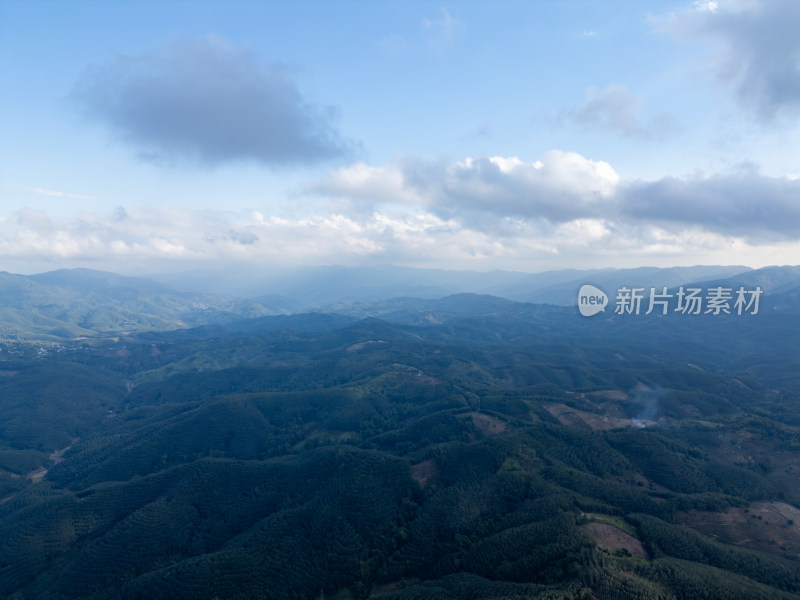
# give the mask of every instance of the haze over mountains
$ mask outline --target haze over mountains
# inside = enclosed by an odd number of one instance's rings
[[[385,265],[370,267],[345,267],[331,266],[309,267],[283,271],[198,271],[165,276],[157,275],[152,278],[177,289],[198,292],[220,289],[237,296],[250,297],[277,294],[292,298],[306,306],[327,304],[338,301],[378,300],[395,297],[435,298],[463,292],[498,296],[517,301],[566,305],[573,303],[576,290],[583,282],[592,281],[610,288],[622,284],[642,286],[673,286],[691,282],[726,278],[752,269],[742,266],[705,266],[668,268],[646,267],[631,269],[560,270],[535,273],[496,270],[487,272],[413,268]]]
[[[715,0],[475,2],[280,0],[98,2],[0,1],[0,600],[800,600],[800,0]]]
[[[762,286],[765,291],[758,315],[617,315],[611,311],[584,319],[572,305],[526,303],[483,293],[459,292],[439,298],[381,297],[379,290],[404,288],[388,275],[367,281],[350,300],[338,289],[316,288],[319,306],[306,300],[243,298],[174,290],[163,283],[93,271],[59,271],[32,276],[2,275],[4,328],[0,352],[0,596],[21,600],[246,599],[435,600],[661,600],[800,599],[800,324],[798,267],[745,270],[707,267],[685,270],[590,273],[597,285],[631,285]],[[577,291],[572,272],[549,274],[551,285]],[[491,285],[525,285],[515,274],[497,274]],[[479,274],[455,273],[465,281]]]
[[[489,273],[384,267],[359,268],[321,267],[304,269],[292,274],[245,275],[201,272],[154,278],[130,277],[85,269],[58,270],[29,276],[0,273],[0,314],[3,318],[0,336],[6,339],[28,339],[35,337],[62,339],[148,329],[176,329],[204,325],[230,323],[241,319],[310,312],[337,313],[361,318],[375,316],[391,320],[409,320],[401,314],[428,312],[427,318],[444,319],[475,310],[475,300],[445,298],[457,294],[477,294],[496,298],[482,300],[482,311],[520,310],[513,302],[573,306],[579,286],[589,281],[612,294],[619,286],[669,288],[691,284],[709,286],[762,286],[768,305],[768,297],[786,293],[782,307],[791,308],[800,288],[800,267],[769,267],[755,270],[739,266],[700,266],[687,268],[654,268],[559,271],[535,274],[495,271]]]

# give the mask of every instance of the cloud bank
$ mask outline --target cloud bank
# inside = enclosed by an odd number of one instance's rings
[[[536,162],[526,162],[514,157],[471,158],[451,163],[404,160],[392,165],[377,167],[359,163],[334,171],[323,181],[309,188],[309,192],[347,199],[370,206],[389,203],[421,206],[443,218],[460,220],[480,230],[493,231],[510,219],[558,225],[579,220],[594,219],[636,227],[654,225],[674,231],[692,227],[726,236],[735,236],[757,243],[778,238],[800,240],[800,179],[767,177],[750,168],[736,172],[708,176],[696,175],[686,178],[665,177],[655,181],[624,182],[609,163],[586,158],[578,154],[553,150]]]
[[[707,232],[686,230],[671,231],[655,226],[616,223],[602,219],[578,219],[558,224],[505,219],[490,232],[456,220],[444,219],[431,212],[399,212],[386,210],[355,216],[332,212],[289,219],[255,212],[249,215],[235,215],[218,211],[157,208],[144,210],[121,209],[111,214],[89,213],[67,220],[54,219],[39,211],[20,211],[0,224],[0,253],[3,257],[2,269],[15,271],[15,265],[27,265],[26,271],[78,266],[128,272],[169,272],[195,268],[239,265],[264,266],[303,264],[402,264],[429,267],[476,269],[497,268],[527,270],[574,267],[576,260],[587,266],[600,266],[610,258],[625,266],[634,266],[640,262],[674,264],[687,256],[720,263],[720,249],[728,249],[736,240]],[[753,259],[752,249],[745,244],[740,249]],[[800,244],[790,246],[796,254]]]
[[[473,216],[483,221],[487,212],[500,216],[544,219],[553,222],[562,222],[583,217],[598,217],[609,211],[613,192],[619,181],[619,176],[607,162],[586,159],[578,154],[553,150],[535,162],[525,162],[516,157],[469,158],[456,162],[429,162],[407,159],[386,167],[373,167],[359,163],[335,171],[325,180],[307,189],[311,192],[372,203],[418,204],[449,218]]]
[[[332,123],[334,111],[313,106],[305,100],[287,70],[280,66],[263,63],[255,53],[216,36],[210,35],[202,38],[184,39],[137,56],[117,55],[109,62],[87,69],[72,90],[70,101],[89,118],[103,124],[120,140],[135,149],[140,158],[152,161],[216,165],[237,161],[254,161],[267,165],[309,164],[347,155],[354,144],[341,136]]]
[[[256,207],[245,214],[181,208],[118,209],[110,213],[86,213],[64,221],[39,210],[23,209],[0,217],[0,252],[7,270],[13,263],[63,266],[67,264],[118,269],[120,264],[146,272],[240,263],[259,264],[401,264],[455,268],[494,268],[532,270],[613,264],[624,266],[694,264],[746,264],[753,266],[800,261],[800,178],[765,177],[752,168],[733,173],[642,181],[624,181],[608,163],[561,151],[550,151],[534,162],[512,157],[469,158],[458,161],[400,160],[382,167],[358,163],[331,172],[328,177],[304,190],[316,200],[305,208],[309,214],[284,216]]]

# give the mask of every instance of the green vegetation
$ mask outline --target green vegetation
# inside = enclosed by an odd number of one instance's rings
[[[800,383],[796,367],[800,322],[767,313],[762,331],[752,321],[647,319],[648,336],[628,322],[579,319],[570,309],[543,307],[465,298],[436,307],[438,319],[412,319],[408,303],[386,307],[403,315],[393,323],[309,314],[268,318],[212,327],[132,334],[88,345],[79,340],[42,353],[40,344],[5,342],[0,353],[0,596],[26,599],[177,598],[313,598],[364,599],[449,598],[590,599],[800,598],[800,559],[776,546],[774,554],[722,543],[678,524],[680,515],[693,510],[719,512],[758,501],[800,505],[800,480],[785,469],[800,468]],[[606,523],[642,542],[650,558],[601,550],[582,527],[590,522]],[[638,429],[631,419],[645,419],[648,427]],[[798,527],[785,521],[763,527]]]

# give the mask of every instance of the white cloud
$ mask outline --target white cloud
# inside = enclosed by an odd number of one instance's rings
[[[401,34],[394,32],[383,35],[378,42],[378,47],[388,54],[397,55],[422,51],[426,53],[441,54],[451,49],[465,32],[466,28],[462,20],[445,7],[440,9],[437,16],[430,18],[424,18],[419,21],[417,29]]]
[[[241,217],[221,212],[172,209],[127,210],[127,216],[120,220],[115,214],[93,213],[63,221],[41,214],[38,221],[24,214],[0,223],[0,269],[15,270],[13,265],[26,265],[25,270],[77,266],[132,272],[162,272],[240,264],[400,264],[457,268],[537,269],[582,266],[624,266],[714,263],[761,264],[800,262],[800,240],[751,240],[687,223],[651,222],[617,216],[577,218],[556,223],[530,218],[492,216],[496,221],[491,231],[460,219],[443,217],[427,210],[407,206],[404,210],[379,210],[359,216],[332,213],[289,218],[256,213]]]
[[[498,213],[504,215],[562,221],[589,215],[599,215],[608,209],[620,177],[608,163],[587,159],[575,153],[552,150],[536,161],[525,162],[515,157],[468,158],[454,163],[438,162],[433,163],[407,159],[387,167],[371,167],[360,163],[335,171],[324,181],[308,188],[309,192],[376,203],[416,204],[428,207],[445,217],[467,216],[471,213]]]
[[[763,176],[746,167],[743,171],[723,175],[697,176],[682,179],[666,177],[656,181],[631,183],[620,189],[619,198],[620,216],[659,223],[701,227],[706,230],[753,240],[800,239],[800,181],[789,177],[778,178]]]
[[[718,80],[732,86],[737,100],[762,122],[769,122],[784,116],[795,118],[800,110],[800,37],[797,33],[800,25],[800,3],[795,0],[768,0],[759,2],[744,0],[721,2],[702,0],[683,10],[652,18],[655,28],[681,39],[709,41],[715,50],[709,57],[709,68]]]
[[[610,265],[732,263],[760,266],[773,263],[800,263],[800,179],[765,177],[751,164],[731,173],[644,181],[623,181],[610,164],[573,153],[553,150],[533,161],[500,156],[449,161],[399,160],[383,167],[359,163],[332,172],[326,179],[306,191],[322,196],[305,214],[275,215],[262,207],[239,214],[220,211],[164,207],[146,209],[122,207],[65,218],[29,207],[9,214],[0,223],[0,269],[12,270],[12,264],[82,266],[113,270],[166,271],[244,262],[254,264],[403,264],[460,268],[531,269]],[[359,210],[343,211],[337,207],[341,200],[359,205]]]
[[[400,166],[377,167],[370,166],[362,162],[357,162],[346,167],[333,171],[322,183],[308,187],[307,191],[320,191],[328,195],[344,197],[367,202],[371,204],[392,202],[409,203],[422,203],[426,201],[412,190],[407,188],[404,183],[404,175]]]
[[[88,68],[75,86],[71,96],[71,101],[89,117],[106,125],[119,139],[133,148],[140,158],[156,162],[186,162],[203,165],[215,165],[235,161],[255,161],[269,165],[312,163],[348,154],[353,144],[341,137],[332,124],[333,108],[315,108],[305,100],[286,69],[278,65],[265,63],[249,48],[235,45],[217,36],[180,40],[138,56],[117,55],[107,63]]]
[[[8,188],[28,191],[40,195],[55,197],[64,197],[74,199],[94,199],[93,196],[55,190],[43,189],[45,188],[17,185],[6,184],[7,189]]]
[[[714,0],[695,0],[694,6],[698,11],[705,12],[710,12],[712,13],[717,11],[719,7],[719,3]]]
[[[428,37],[428,44],[435,50],[441,51],[448,48],[453,45],[457,38],[464,33],[465,27],[462,21],[456,16],[452,15],[447,8],[441,8],[438,18],[428,19],[423,19],[422,26]]]
[[[430,162],[406,159],[384,167],[375,167],[360,163],[335,171],[324,181],[306,190],[311,193],[357,201],[368,208],[385,205],[421,207],[443,218],[456,220],[474,229],[504,235],[510,219],[556,225],[566,223],[654,223],[670,231],[698,227],[706,231],[758,241],[777,238],[800,239],[800,179],[792,177],[769,177],[760,174],[753,164],[745,164],[725,174],[695,175],[686,178],[668,177],[653,181],[623,181],[609,163],[586,158],[576,153],[552,150],[535,161],[524,161],[517,157],[470,158],[451,162]]]
[[[15,216],[19,224],[33,231],[49,231],[53,229],[53,225],[50,219],[44,211],[28,208],[24,208],[17,211]]]
[[[569,117],[578,124],[588,128],[595,128],[616,133],[626,137],[652,138],[665,136],[673,127],[672,118],[665,114],[660,114],[649,120],[643,121],[639,115],[642,102],[641,97],[633,93],[624,85],[612,84],[601,90],[592,87],[588,88],[586,101],[580,108],[569,113]]]

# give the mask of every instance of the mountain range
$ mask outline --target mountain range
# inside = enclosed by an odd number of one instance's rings
[[[438,599],[591,600],[800,599],[800,320],[797,313],[796,267],[739,272],[686,285],[764,286],[764,304],[757,315],[625,315],[609,311],[584,319],[574,305],[536,304],[463,291],[440,298],[341,299],[288,314],[243,314],[250,300],[175,291],[160,283],[95,272],[58,272],[32,277],[4,276],[6,311],[28,319],[30,340],[0,340],[0,597],[22,600],[186,598],[385,600]],[[91,309],[129,320],[127,329],[84,329],[92,338],[68,339],[34,315],[47,312],[61,328]]]
[[[341,314],[361,318],[370,316],[403,322],[441,322],[465,313],[486,315],[531,310],[526,304],[549,304],[567,306],[575,304],[577,291],[583,283],[591,283],[611,293],[622,286],[662,289],[685,285],[763,288],[765,305],[790,309],[796,305],[800,283],[800,267],[769,267],[755,270],[742,267],[699,266],[684,268],[650,268],[583,271],[562,271],[534,274],[495,271],[487,273],[400,268],[365,268],[323,267],[301,270],[278,280],[274,276],[250,279],[250,296],[237,296],[230,292],[242,288],[233,275],[219,282],[215,273],[178,274],[168,278],[131,277],[84,269],[59,270],[28,276],[0,272],[0,339],[21,340],[57,340],[111,336],[129,331],[164,330],[226,324],[250,318],[316,312]],[[190,290],[201,285],[203,290],[217,290],[213,293]]]

